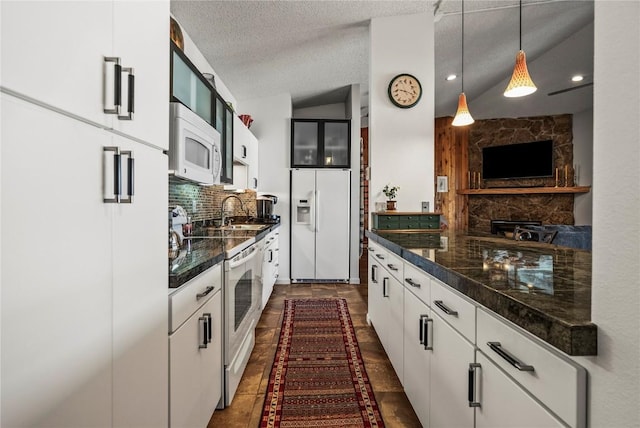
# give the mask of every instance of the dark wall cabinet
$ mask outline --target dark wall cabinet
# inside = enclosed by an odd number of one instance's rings
[[[171,61],[170,65],[171,75],[170,102],[180,102],[193,111],[214,127],[221,135],[221,147],[223,159],[221,174],[221,183],[233,184],[233,110],[216,90],[179,48],[171,41]]]
[[[305,119],[292,119],[291,128],[291,167],[328,168],[350,168],[351,146],[351,139],[350,120],[327,120]]]

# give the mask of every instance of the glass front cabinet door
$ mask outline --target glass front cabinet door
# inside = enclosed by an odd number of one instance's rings
[[[330,168],[350,168],[350,120],[327,120],[305,119],[292,119],[291,132],[292,149],[291,154],[291,167]]]

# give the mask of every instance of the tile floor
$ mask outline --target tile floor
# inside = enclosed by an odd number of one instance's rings
[[[275,285],[273,294],[264,310],[256,329],[256,344],[231,406],[223,410],[216,410],[208,424],[208,428],[257,428],[261,419],[263,403],[268,383],[270,371],[278,342],[282,311],[285,298],[326,297],[342,297],[346,299],[366,369],[386,427],[393,428],[421,427],[397,377],[372,327],[366,323],[367,300],[366,267],[361,274],[361,285],[340,284],[315,284]]]

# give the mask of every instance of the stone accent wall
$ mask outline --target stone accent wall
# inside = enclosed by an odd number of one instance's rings
[[[246,189],[245,193],[237,193],[224,190],[224,185],[202,186],[175,178],[176,177],[169,177],[169,193],[168,208],[170,212],[177,205],[182,206],[188,213],[191,217],[193,221],[199,221],[220,218],[221,214],[221,204],[223,199],[230,194],[234,194],[242,200],[244,207],[249,210],[249,216],[257,216],[256,199],[256,192]],[[239,203],[235,198],[231,198],[225,205],[228,211],[235,216],[245,216],[246,214],[241,208]],[[195,200],[196,210],[193,210],[193,203]]]
[[[486,147],[552,139],[554,143],[554,166],[560,168],[573,164],[572,123],[572,115],[564,115],[518,118],[478,120],[469,129],[469,171],[476,172],[482,170],[482,148]],[[468,195],[469,231],[490,232],[490,219],[513,220],[539,220],[546,224],[574,224],[573,210],[575,197],[571,194],[537,194],[533,195]],[[501,180],[482,181],[482,187],[555,187],[555,178],[538,178],[536,179]]]

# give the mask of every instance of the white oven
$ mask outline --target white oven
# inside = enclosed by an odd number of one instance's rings
[[[225,316],[225,359],[225,394],[224,405],[227,406],[231,403],[255,343],[255,328],[260,316],[261,292],[261,284],[257,273],[259,265],[262,261],[259,255],[258,245],[254,243],[225,261],[225,282],[224,286]]]
[[[202,118],[185,106],[178,102],[172,102],[170,108],[170,130],[169,169],[177,177],[208,185],[220,183],[220,175],[222,163],[222,157],[220,145],[220,133]]]

